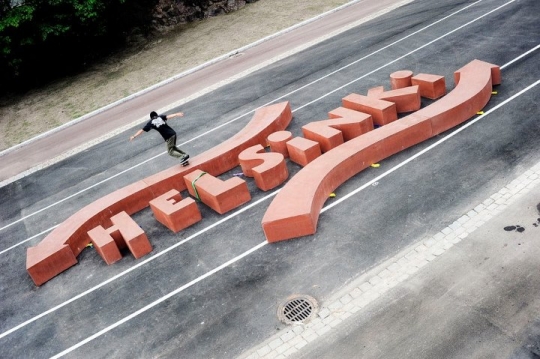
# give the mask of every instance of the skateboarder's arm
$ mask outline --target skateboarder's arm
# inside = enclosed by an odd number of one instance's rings
[[[171,114],[165,116],[167,116],[167,119],[174,117],[182,117],[184,116],[183,112],[178,112],[176,113]]]
[[[130,137],[130,141],[131,141],[144,132],[143,129],[139,129],[134,135]]]

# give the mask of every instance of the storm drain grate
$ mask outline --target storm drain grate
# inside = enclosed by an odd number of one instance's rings
[[[317,311],[318,307],[317,303],[315,299],[309,296],[305,295],[297,295],[290,298],[279,306],[278,311],[278,316],[280,320],[286,324],[292,324],[305,323],[315,315]]]

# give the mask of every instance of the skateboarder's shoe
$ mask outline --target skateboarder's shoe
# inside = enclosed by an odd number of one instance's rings
[[[189,160],[189,156],[190,155],[186,154],[180,158],[181,164],[183,166],[187,166],[189,163],[188,158]]]

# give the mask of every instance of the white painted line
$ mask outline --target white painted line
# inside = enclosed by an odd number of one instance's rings
[[[535,51],[539,49],[540,48],[540,44],[526,52],[514,59],[500,67],[501,70],[512,64],[517,61]]]
[[[206,278],[216,273],[231,264],[236,262],[266,245],[268,243],[265,241],[253,247],[247,251],[192,281],[180,287],[136,311],[120,320],[90,336],[73,346],[54,356],[51,358],[59,358],[65,355],[123,324],[188,288]],[[452,133],[404,161],[383,174],[365,184],[332,204],[327,206],[321,210],[321,213],[335,206],[366,188],[376,181],[390,174],[425,153],[446,141],[486,116],[538,85],[540,80],[537,81],[488,111],[483,115],[476,118],[462,127],[452,132]],[[279,190],[258,201],[261,202],[280,191]]]
[[[28,320],[5,332],[0,334],[0,339],[47,315],[79,299],[111,282],[148,263],[181,245],[236,216],[266,200],[277,194],[280,191],[278,190],[250,204],[236,212],[220,220],[180,242],[138,263],[132,267],[87,290],[56,306]],[[527,91],[531,88],[537,85],[539,81],[536,82],[536,83],[528,87],[496,107],[497,108],[523,93]],[[346,196],[336,201],[332,204],[322,209],[321,212],[322,212],[336,204],[343,201],[345,197],[349,197]],[[481,117],[483,117],[492,112],[495,109],[488,111]],[[394,171],[390,170],[385,173],[388,174]],[[466,127],[470,126],[469,123]],[[475,122],[479,119],[478,117]]]
[[[39,314],[7,331],[0,334],[0,339],[1,339],[8,335],[45,316],[50,314],[67,305],[122,277],[140,267],[160,257],[178,247],[231,219],[256,206],[262,202],[276,195],[278,191],[276,191],[244,207],[232,214],[225,217],[194,234],[168,248],[145,259],[124,271],[89,289],[61,303],[46,311]]]
[[[29,218],[44,211],[64,202],[91,189],[96,187],[117,177],[142,165],[162,155],[162,153],[154,156],[137,164],[126,169],[107,178],[95,183],[94,184],[79,191],[62,199],[55,202],[47,206],[29,214],[23,217],[0,228],[0,232],[1,231]],[[50,230],[55,227],[53,227],[48,230]]]
[[[395,287],[407,280],[439,258],[455,245],[465,240],[479,228],[521,198],[530,194],[534,187],[540,185],[540,161],[528,170],[491,196],[457,219],[450,225],[431,236],[409,245],[397,254],[360,275],[330,297],[325,299],[325,303],[321,306],[317,316],[304,325],[291,328],[269,337],[261,343],[249,349],[236,358],[241,359],[258,359],[278,357],[282,353],[286,357],[293,353],[301,350],[308,344],[329,336],[334,331],[341,327],[341,323],[362,310]],[[494,197],[500,198],[494,203]]]
[[[265,241],[236,257],[226,262],[203,275],[160,298],[133,313],[119,321],[86,338],[86,339],[69,348],[58,354],[54,355],[51,359],[59,358],[69,353],[93,340],[132,319],[179,293],[227,267],[245,257],[265,246],[268,243]]]
[[[383,178],[407,164],[456,135],[477,122],[484,117],[490,114],[514,99],[538,85],[540,80],[537,80],[536,82],[517,93],[484,113],[484,114],[477,117],[438,141],[427,147],[406,160],[397,165],[363,185],[357,189],[335,201],[321,210],[321,213],[333,207],[354,195],[377,182]]]
[[[483,0],[479,0],[471,4],[412,33],[386,46],[348,64],[299,88],[281,96],[267,103],[216,127],[190,139],[180,144],[182,146],[194,141],[236,121],[252,113],[261,108],[269,105],[289,96],[310,86],[353,65],[397,44],[412,36],[417,34],[465,10],[478,3]],[[167,153],[166,151],[141,162],[116,174],[79,191],[67,197],[37,211],[24,216],[19,219],[0,228],[1,231],[13,225],[42,212],[63,202],[87,191],[110,180],[115,178],[144,164],[153,160],[158,157]],[[392,62],[357,79],[356,81],[365,77],[395,62]],[[315,102],[321,99],[322,97],[301,107],[302,108]],[[329,93],[332,93],[342,88],[340,88]]]
[[[28,238],[5,249],[1,251],[0,250],[0,255],[11,250],[41,235],[49,232],[55,228],[59,226],[60,225],[56,225],[52,227],[39,233]]]
[[[428,46],[469,25],[491,14],[516,1],[517,0],[512,0],[478,17],[464,24],[441,36],[435,39],[430,41],[423,45],[379,67],[369,72],[364,75],[349,82],[343,85],[324,95],[319,97],[314,100],[303,105],[295,110],[299,110],[312,104],[356,82],[376,72],[389,66],[410,55],[415,53],[420,50]]]

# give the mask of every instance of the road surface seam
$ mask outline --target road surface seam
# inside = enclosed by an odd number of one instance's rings
[[[351,284],[333,296],[322,305],[317,317],[305,324],[299,324],[291,327],[287,330],[269,338],[261,344],[242,354],[239,358],[244,359],[280,359],[285,358],[296,353],[308,344],[330,333],[344,321],[356,314],[395,287],[417,273],[421,269],[441,256],[456,244],[464,240],[477,229],[497,215],[517,200],[528,193],[536,186],[540,184],[540,162],[524,173],[447,226],[432,236],[421,240],[411,245],[395,256],[362,275]]]

